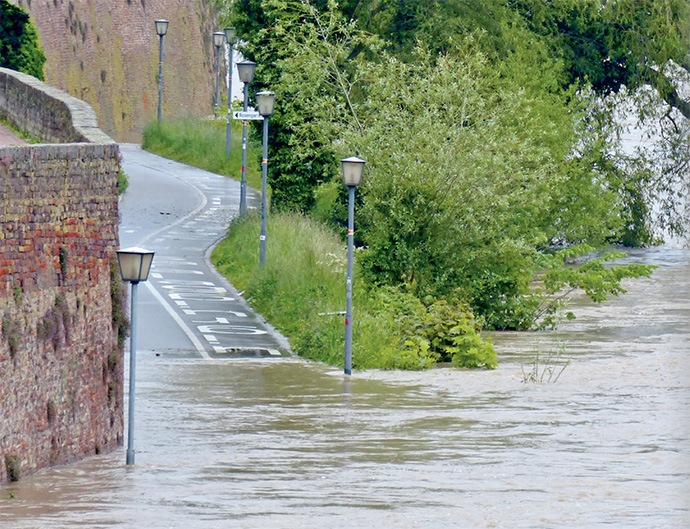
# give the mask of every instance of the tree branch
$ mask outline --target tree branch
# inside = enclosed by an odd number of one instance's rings
[[[669,105],[678,110],[684,116],[690,120],[690,101],[686,101],[679,95],[677,90],[670,81],[663,73],[648,66],[645,69],[646,77],[652,85],[659,93]]]
[[[350,98],[350,91],[345,85],[345,80],[344,80],[336,59],[333,54],[332,48],[328,40],[328,35],[323,26],[320,19],[319,14],[309,1],[307,0],[307,4],[316,23],[322,40],[328,53],[328,57],[331,63],[333,70],[348,108],[350,111],[361,134],[364,135],[364,129],[358,117]]]

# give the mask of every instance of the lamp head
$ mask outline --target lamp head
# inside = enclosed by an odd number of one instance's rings
[[[165,19],[156,19],[155,22],[156,33],[160,36],[164,36],[167,32],[169,21]]]
[[[365,160],[355,157],[350,157],[341,160],[342,168],[343,183],[349,187],[355,187],[360,185],[365,163]]]
[[[261,91],[256,94],[256,99],[258,111],[262,116],[266,117],[270,116],[273,112],[275,103],[275,93],[268,91]]]
[[[136,247],[121,250],[117,250],[118,263],[122,279],[129,282],[136,283],[147,280],[151,266],[153,258],[155,252]]]
[[[236,36],[236,32],[234,27],[227,27],[225,28],[224,29],[225,37],[228,44],[233,45],[235,41]]]
[[[243,83],[250,83],[253,78],[256,65],[254,62],[245,60],[237,64],[238,71],[240,79]]]
[[[222,46],[225,40],[225,33],[221,31],[217,31],[213,33],[213,42],[214,46],[218,48]]]

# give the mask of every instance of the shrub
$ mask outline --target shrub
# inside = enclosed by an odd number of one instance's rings
[[[299,214],[278,213],[268,217],[267,259],[264,268],[258,267],[259,219],[256,214],[232,222],[227,238],[218,245],[212,254],[213,262],[247,298],[258,311],[287,336],[296,352],[305,358],[342,366],[344,347],[344,324],[346,261],[345,247],[334,232],[319,222]],[[455,366],[492,368],[496,366],[496,357],[491,343],[480,338],[478,325],[467,306],[456,296],[445,299],[435,299],[430,296],[421,300],[413,294],[411,288],[376,286],[366,289],[356,268],[354,278],[353,367],[360,369],[372,368],[391,369],[426,369],[438,362],[452,362]]]
[[[480,368],[493,368],[497,367],[496,356],[492,343],[479,337],[480,325],[475,319],[468,305],[455,296],[448,298],[436,298],[428,296],[421,300],[410,292],[399,287],[380,287],[371,292],[371,297],[367,309],[372,319],[379,322],[383,319],[387,327],[383,330],[390,345],[382,348],[382,354],[385,360],[379,367],[411,369],[421,369],[429,367],[438,362],[451,362],[457,367]],[[365,320],[363,326],[371,324]]]

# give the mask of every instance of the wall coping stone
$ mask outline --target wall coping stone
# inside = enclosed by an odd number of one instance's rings
[[[117,143],[99,128],[96,114],[89,104],[76,98],[57,88],[51,86],[30,75],[4,68],[0,68],[0,91],[4,90],[4,94],[0,93],[0,115],[25,132],[36,135],[50,143],[97,143],[106,144]],[[25,94],[26,100],[52,100],[57,104],[52,108],[46,108],[50,105],[45,105],[40,111],[41,117],[48,122],[60,120],[67,130],[52,131],[44,122],[38,123],[36,119],[27,116],[26,101],[12,101],[9,92],[10,87],[17,84],[25,85],[32,94]]]

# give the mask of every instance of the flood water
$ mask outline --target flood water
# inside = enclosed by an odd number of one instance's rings
[[[70,466],[46,470],[0,489],[0,527],[15,528],[306,528],[524,528],[581,527],[646,528],[690,527],[690,250],[655,249],[635,253],[630,260],[660,265],[653,278],[627,282],[628,294],[599,305],[574,299],[577,320],[563,324],[557,332],[493,334],[501,365],[495,372],[440,369],[424,372],[356,372],[348,385],[340,371],[298,359],[207,361],[193,354],[142,352],[137,359],[137,465],[126,469],[124,449]],[[570,362],[555,383],[523,381],[532,371],[538,375],[550,353]]]

